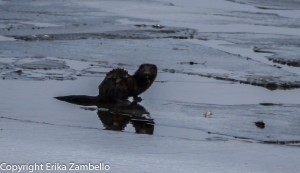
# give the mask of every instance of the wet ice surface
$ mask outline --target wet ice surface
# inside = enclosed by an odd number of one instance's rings
[[[64,3],[60,1],[21,1],[0,1],[0,89],[0,132],[1,160],[12,163],[41,162],[105,162],[110,164],[112,172],[218,172],[296,172],[300,169],[298,165],[300,136],[299,131],[300,96],[299,45],[300,7],[297,1],[259,1],[249,0],[227,1],[161,1],[98,1],[94,0],[84,1],[71,0]],[[56,100],[52,97],[76,94],[97,95],[97,88],[107,72],[116,67],[126,68],[132,74],[144,62],[157,64],[159,71],[158,77],[152,87],[142,95],[142,106],[148,111],[155,122],[153,135],[137,135],[132,124],[128,124],[123,132],[105,130],[97,114],[97,108],[83,107]],[[264,122],[264,128],[257,126],[254,122]],[[212,112],[212,116],[206,116],[208,112]]]

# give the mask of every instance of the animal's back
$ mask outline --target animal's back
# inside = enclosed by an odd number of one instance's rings
[[[119,100],[124,100],[128,99],[129,95],[131,92],[132,87],[133,83],[132,77],[130,76],[126,70],[118,68],[119,69],[114,69],[109,72],[101,83],[98,88],[99,90],[99,97],[104,100],[112,101]]]

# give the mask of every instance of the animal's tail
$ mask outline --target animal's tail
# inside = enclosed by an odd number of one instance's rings
[[[81,105],[86,106],[96,105],[98,101],[98,97],[96,96],[77,95],[72,95],[68,96],[63,96],[53,97],[55,98],[62,101],[69,102],[69,103]]]

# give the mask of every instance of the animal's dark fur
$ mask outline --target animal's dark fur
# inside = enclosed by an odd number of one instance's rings
[[[122,69],[115,69],[109,72],[106,76],[102,83],[98,86],[99,92],[99,97],[104,100],[110,100],[108,101],[117,100],[125,100],[129,98],[127,97],[132,97],[137,98],[138,96],[149,88],[155,79],[157,74],[157,68],[155,65],[151,64],[142,64],[139,68],[134,74],[135,75],[129,75],[128,72]]]
[[[57,99],[68,102],[83,105],[91,105],[99,103],[108,102],[112,102],[126,100],[130,97],[133,97],[136,102],[139,101],[138,95],[144,92],[151,86],[155,79],[157,74],[157,69],[156,65],[152,64],[142,64],[139,68],[133,75],[129,75],[127,71],[119,68],[111,70],[112,71],[108,72],[105,78],[98,87],[99,91],[99,96],[92,96],[76,95],[56,97]]]

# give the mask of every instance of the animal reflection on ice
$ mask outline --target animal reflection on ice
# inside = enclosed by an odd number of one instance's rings
[[[154,131],[154,124],[155,126],[154,119],[150,118],[150,113],[141,105],[135,102],[131,102],[127,100],[126,101],[110,102],[98,102],[96,105],[95,102],[91,102],[91,104],[76,102],[69,100],[68,101],[64,100],[59,97],[57,97],[58,100],[65,101],[74,104],[86,106],[97,106],[97,114],[105,129],[108,130],[119,131],[123,131],[127,125],[127,124],[131,123],[135,129],[135,132],[139,134],[148,134],[152,135]]]
[[[105,108],[98,107],[98,111],[97,112],[98,116],[106,130],[109,130],[120,131],[124,130],[127,125],[127,124],[131,123],[135,129],[135,132],[141,134],[153,134],[154,130],[154,120],[150,117],[150,113],[142,106],[138,104],[129,102],[125,103],[122,103],[117,105],[109,106],[108,105],[109,109]]]

